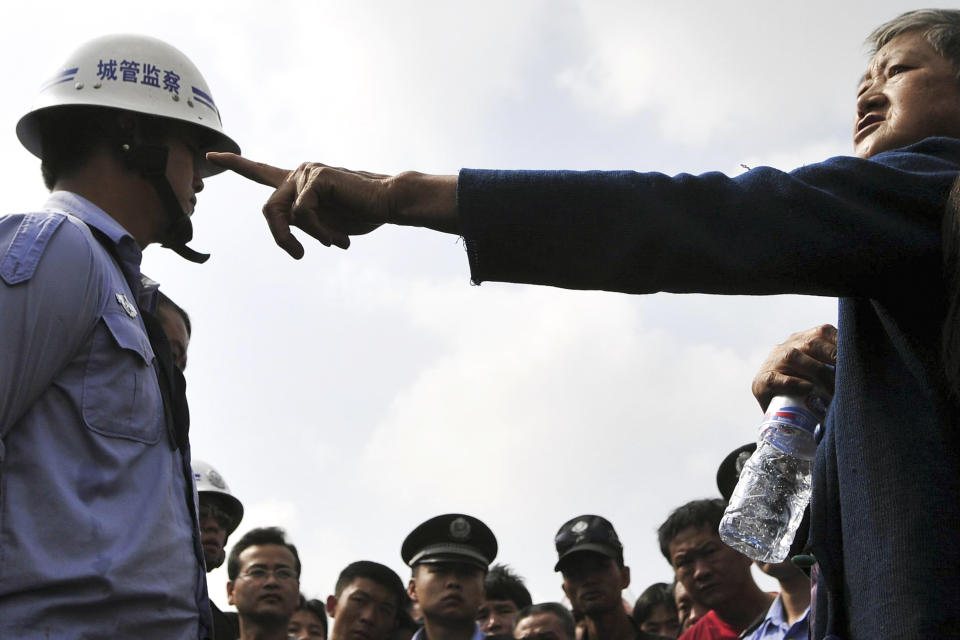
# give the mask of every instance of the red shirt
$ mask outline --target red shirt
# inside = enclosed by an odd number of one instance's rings
[[[729,625],[718,617],[712,609],[684,633],[680,636],[679,640],[734,640],[739,637],[740,631]]]

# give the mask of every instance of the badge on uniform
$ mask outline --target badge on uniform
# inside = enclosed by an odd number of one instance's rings
[[[124,293],[118,291],[115,295],[117,301],[129,317],[136,318],[138,314],[136,307],[128,300]]]

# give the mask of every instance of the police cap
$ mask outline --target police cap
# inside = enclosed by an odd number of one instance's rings
[[[558,554],[558,561],[555,567],[555,571],[562,571],[561,566],[564,560],[573,553],[587,551],[601,554],[623,563],[623,547],[611,523],[603,517],[595,515],[582,515],[568,521],[562,525],[555,537],[555,544]]]
[[[418,526],[407,536],[402,545],[401,554],[403,560],[410,568],[420,564],[440,563],[444,562],[469,564],[481,568],[486,571],[496,556],[498,549],[496,538],[488,526],[478,519],[464,514],[444,514],[430,519]]]

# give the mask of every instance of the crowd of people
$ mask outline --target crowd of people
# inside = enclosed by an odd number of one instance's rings
[[[51,196],[39,211],[0,218],[0,638],[282,638],[319,632],[333,640],[479,640],[486,635],[532,640],[626,640],[681,634],[685,638],[950,638],[960,633],[960,450],[956,426],[960,376],[960,90],[960,10],[917,10],[883,24],[868,38],[874,51],[857,93],[852,156],[833,158],[786,173],[760,166],[734,178],[625,172],[528,172],[462,170],[458,176],[382,175],[305,163],[292,172],[247,160],[223,129],[208,85],[189,59],[167,43],[140,36],[108,36],[85,43],[41,89],[37,105],[17,123],[18,139],[38,157]],[[185,380],[190,318],[139,271],[143,249],[158,243],[197,263],[207,258],[191,248],[191,216],[205,178],[228,169],[276,189],[262,209],[276,242],[295,258],[305,250],[290,228],[298,228],[323,244],[347,248],[351,237],[391,223],[462,235],[473,279],[640,293],[660,291],[730,294],[802,293],[840,297],[839,328],[821,327],[796,334],[774,350],[753,383],[763,409],[775,394],[834,395],[817,440],[808,536],[799,536],[790,561],[759,567],[780,583],[778,594],[766,593],[753,582],[750,560],[723,543],[717,531],[725,499],[702,499],[678,506],[657,531],[661,550],[675,575],[674,584],[653,584],[631,608],[621,600],[631,577],[613,524],[598,515],[579,515],[558,527],[556,566],[569,604],[532,602],[518,577],[496,565],[497,539],[484,522],[465,514],[443,514],[421,524],[402,541],[401,556],[412,572],[407,583],[384,565],[364,560],[346,566],[325,603],[300,596],[297,548],[276,527],[248,530],[225,552],[243,517],[242,505],[212,466],[191,460]],[[232,616],[209,603],[205,573],[225,562]],[[728,497],[748,448],[739,447],[719,465],[718,489]]]
[[[421,524],[403,540],[401,556],[412,572],[407,584],[386,565],[362,559],[343,568],[327,601],[309,600],[298,589],[301,565],[296,548],[277,527],[251,529],[232,546],[227,561],[227,597],[237,611],[224,613],[211,604],[216,638],[252,640],[349,640],[484,640],[584,640],[600,638],[615,640],[766,638],[809,638],[810,576],[789,562],[760,567],[780,582],[780,594],[763,592],[752,579],[750,560],[723,543],[716,532],[726,501],[717,498],[694,500],[676,509],[660,527],[659,538],[666,560],[675,568],[675,583],[655,583],[646,588],[634,604],[624,601],[623,592],[631,583],[630,568],[624,564],[624,548],[611,522],[598,515],[580,515],[563,524],[555,536],[557,560],[554,570],[561,575],[566,602],[534,602],[521,577],[504,564],[492,564],[498,551],[494,533],[480,519],[464,514],[442,514]],[[237,525],[223,501],[236,499],[222,489],[200,492],[205,557],[211,570],[223,562],[226,537]],[[215,473],[209,465],[199,465],[205,474]]]
[[[566,601],[534,603],[524,581],[505,564],[492,564],[499,548],[494,534],[480,519],[464,514],[442,514],[418,526],[401,545],[401,557],[413,572],[408,585],[388,566],[365,559],[344,567],[327,602],[306,598],[299,590],[300,560],[296,549],[279,527],[257,528],[245,533],[226,556],[227,541],[243,519],[244,508],[221,474],[209,463],[195,459],[191,462],[198,493],[200,538],[208,573],[227,561],[227,597],[237,612],[225,613],[210,601],[215,639],[378,640],[410,640],[419,632],[433,640],[651,640],[682,637],[688,640],[774,639],[808,639],[811,592],[810,566],[797,557],[806,572],[789,560],[776,564],[758,563],[760,570],[779,581],[780,593],[764,593],[751,576],[752,561],[723,542],[717,530],[744,463],[755,443],[736,448],[717,468],[717,487],[722,498],[693,500],[675,509],[657,531],[661,551],[676,575],[673,583],[651,583],[632,604],[622,594],[631,584],[631,569],[625,565],[623,545],[612,523],[598,515],[582,514],[562,524],[554,538],[558,559],[553,571],[560,572]],[[829,362],[835,361],[836,328],[826,325],[793,335],[772,351],[753,383],[759,401],[784,388],[783,378],[770,376],[789,374],[794,381],[819,393],[832,393],[832,380],[815,380],[813,372],[830,371]],[[159,301],[158,316],[169,339],[178,344],[178,367],[184,368],[190,337],[190,315],[165,295]],[[810,359],[816,366],[795,364],[798,356]],[[327,614],[334,622],[328,634]],[[806,377],[792,378],[799,370]]]

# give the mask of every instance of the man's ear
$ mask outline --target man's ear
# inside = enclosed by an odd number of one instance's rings
[[[232,606],[236,606],[233,600],[234,582],[229,580],[226,584],[226,589],[228,600],[228,604]]]
[[[568,589],[566,579],[561,584],[562,589],[567,598],[570,602],[572,607],[574,606],[573,599],[572,595]]]
[[[408,583],[407,588],[407,593],[410,598],[413,602],[419,602],[417,596],[416,591],[415,582],[413,578],[411,578]]]
[[[336,617],[337,606],[338,602],[337,598],[333,595],[329,595],[326,601],[326,610],[328,615],[332,618]]]
[[[629,587],[631,579],[630,566],[623,566],[621,569],[621,590],[624,590]]]

